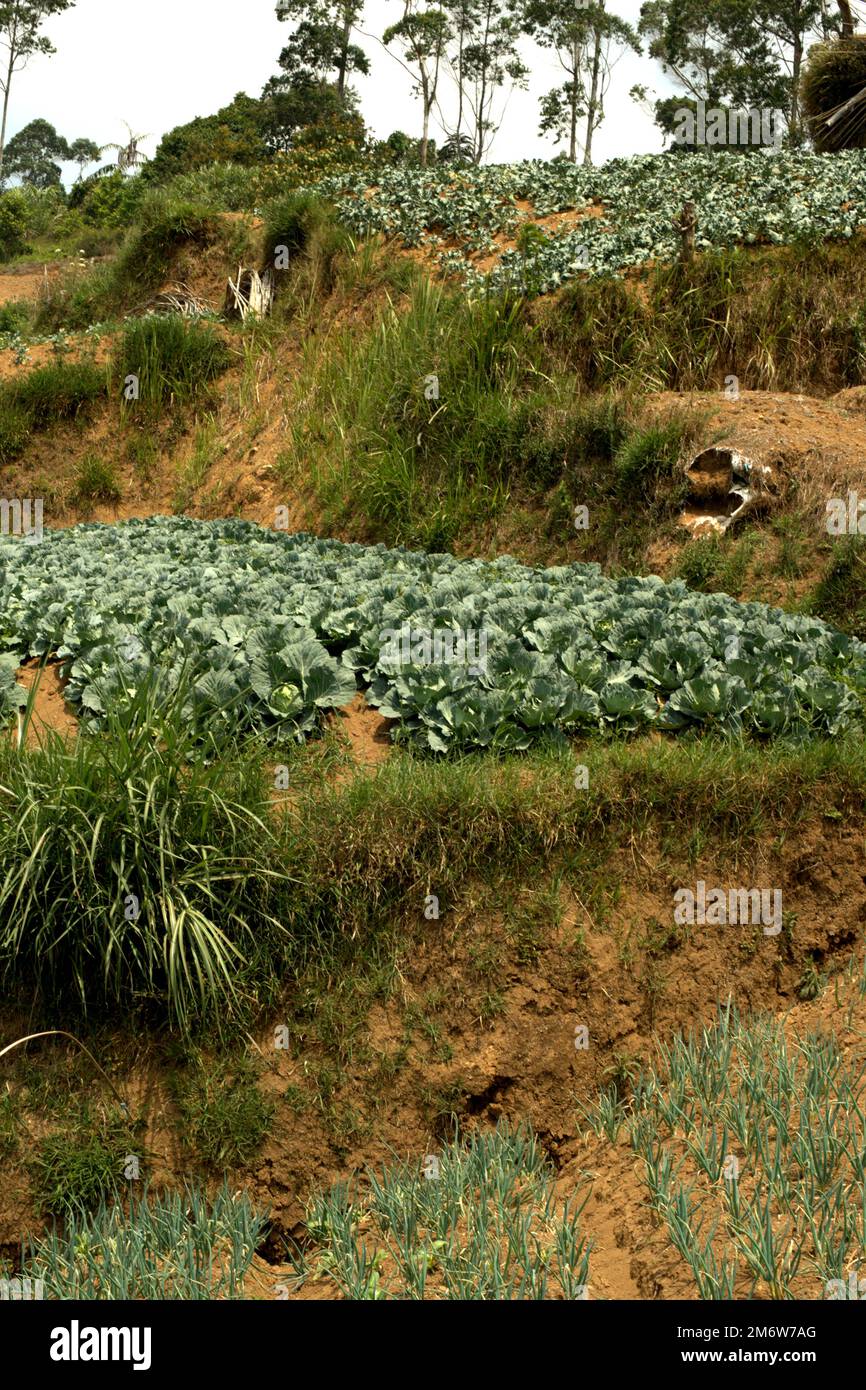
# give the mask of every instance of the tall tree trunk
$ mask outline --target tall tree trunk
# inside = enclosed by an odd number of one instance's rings
[[[421,69],[423,116],[423,124],[420,157],[421,166],[426,167],[427,163],[430,111],[432,107],[432,100],[429,93],[429,80],[422,63]]]
[[[457,83],[458,87],[458,107],[456,132],[458,137],[458,152],[459,150],[459,137],[462,131],[463,112],[465,96],[464,85],[464,55],[466,24],[465,4],[461,10],[460,18]]]
[[[343,11],[343,27],[341,39],[338,68],[337,90],[340,98],[344,98],[348,61],[348,51],[352,26],[352,17],[350,4],[346,4]]]
[[[791,90],[791,103],[789,125],[789,131],[792,137],[798,137],[800,133],[800,85],[803,51],[803,33],[799,31],[794,34],[793,43]]]
[[[583,163],[586,167],[592,164],[592,147],[593,135],[596,122],[598,99],[598,90],[601,56],[602,34],[600,29],[596,29],[590,92],[588,107],[586,134],[583,159]]]
[[[837,5],[841,16],[842,24],[842,29],[841,36],[844,38],[851,38],[854,34],[854,21],[849,2],[849,0],[837,0]]]
[[[474,162],[479,166],[483,155],[485,106],[487,101],[487,84],[491,7],[488,2],[485,13],[485,25],[482,48],[481,81],[478,106],[476,112],[476,124]]]
[[[572,80],[569,98],[570,103],[569,158],[571,162],[576,163],[577,159],[576,151],[577,145],[577,111],[579,95],[579,70],[580,54],[576,39],[572,45],[571,62],[571,74]]]
[[[6,153],[6,123],[8,115],[8,94],[13,83],[13,73],[15,65],[15,49],[11,45],[8,54],[8,70],[6,76],[6,86],[3,90],[3,121],[0,125],[0,183],[3,182],[3,158]]]
[[[0,123],[0,183],[2,183],[2,173],[4,160],[9,99],[16,55],[17,25],[16,21],[9,35],[9,62],[4,91],[2,115],[2,123]]]

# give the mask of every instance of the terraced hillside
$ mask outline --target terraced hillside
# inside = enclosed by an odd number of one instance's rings
[[[584,169],[559,161],[465,169],[356,168],[275,192],[261,171],[219,164],[145,194],[120,244],[92,265],[56,267],[7,310],[0,362],[0,473],[6,504],[0,550],[0,973],[3,979],[0,1252],[8,1274],[43,1282],[49,1298],[836,1300],[862,1268],[866,579],[859,498],[866,497],[863,212],[866,155],[783,152],[645,157]],[[271,312],[240,318],[224,294],[239,265],[273,279]],[[694,256],[673,223],[695,203]]]

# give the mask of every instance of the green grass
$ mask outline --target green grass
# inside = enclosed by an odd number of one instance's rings
[[[345,256],[354,246],[348,232],[335,220],[332,209],[313,195],[304,193],[289,193],[283,197],[269,202],[263,210],[264,227],[263,231],[264,265],[276,271],[278,309],[284,315],[296,312],[329,295],[335,287]]]
[[[334,329],[322,346],[315,338],[307,345],[290,439],[278,462],[286,483],[309,482],[329,520],[383,541],[435,550],[449,548],[501,519],[507,523],[525,502],[541,509],[540,526],[569,545],[572,558],[629,563],[672,517],[684,490],[675,466],[702,426],[694,412],[684,410],[646,427],[637,400],[614,394],[595,397],[576,394],[573,376],[548,352],[527,303],[504,296],[474,301],[428,281],[419,281],[408,295],[387,304],[372,330]],[[589,508],[589,526],[577,533],[573,524],[575,506]]]
[[[256,1087],[254,1069],[248,1064],[231,1068],[224,1065],[209,1067],[201,1061],[197,1068],[178,1085],[176,1097],[180,1116],[183,1139],[206,1169],[222,1172],[247,1165],[260,1149],[270,1129],[275,1108]]]
[[[726,593],[738,598],[744,591],[758,538],[753,530],[741,536],[719,536],[700,537],[690,542],[679,557],[676,569],[676,577],[681,579],[691,588],[709,593]]]
[[[117,503],[122,496],[116,465],[90,451],[77,463],[73,477],[73,498],[79,504],[99,501],[109,503]]]
[[[297,982],[291,1013],[302,1028],[304,1015],[348,1064],[366,1005],[388,993],[396,944],[422,924],[426,895],[436,893],[446,921],[474,883],[508,879],[515,889],[526,883],[513,926],[519,948],[528,959],[540,948],[556,911],[555,888],[538,884],[538,864],[551,884],[558,872],[579,878],[583,902],[602,902],[612,855],[645,835],[658,836],[671,861],[692,862],[709,842],[720,856],[749,854],[757,836],[785,833],[824,814],[853,821],[863,812],[866,771],[857,741],[833,740],[761,746],[714,738],[642,739],[540,747],[520,759],[481,755],[436,763],[397,749],[376,774],[332,783],[330,758],[312,759],[305,747],[280,749],[294,794],[287,814],[273,812],[259,744],[218,748],[188,722],[182,697],[144,686],[126,714],[110,714],[106,731],[65,745],[54,736],[36,750],[0,749],[0,969],[10,996],[35,996],[38,1011],[52,1020],[60,1009],[88,1012],[93,1020],[136,1009],[145,1019],[230,1037],[273,1004],[291,981]],[[588,768],[588,790],[574,789],[575,757]]]
[[[612,277],[571,283],[538,317],[553,355],[564,356],[584,386],[593,390],[631,380],[648,390],[721,390],[728,375],[737,376],[741,390],[773,390],[826,395],[862,380],[864,357],[863,305],[866,289],[862,238],[847,242],[810,242],[797,245],[708,251],[688,266],[678,262],[652,267],[644,277],[645,294]]]
[[[61,327],[71,330],[80,330],[142,306],[170,275],[174,259],[179,251],[189,248],[201,253],[217,240],[231,238],[234,233],[222,226],[215,210],[209,206],[155,191],[141,200],[136,212],[136,220],[113,259],[83,272],[75,271],[53,286],[47,299],[38,311],[35,328],[49,333]]]
[[[115,1193],[123,1184],[125,1161],[128,1154],[136,1151],[128,1120],[118,1112],[98,1121],[85,1110],[74,1127],[65,1126],[39,1141],[30,1164],[31,1180],[37,1205],[44,1212],[63,1216],[72,1210],[89,1211],[98,1206],[101,1201]]]
[[[233,756],[230,748],[213,749],[185,713],[183,687],[173,694],[152,681],[141,685],[124,714],[109,714],[105,736],[80,737],[70,744],[50,733],[38,749],[23,753],[6,743],[0,750],[0,967],[7,981],[32,990],[44,1005],[102,1012],[153,1006],[183,1027],[209,1017],[218,1030],[248,1005],[246,973],[251,972],[263,992],[267,958],[284,930],[272,911],[275,895],[288,889],[286,871],[277,867],[276,841],[268,826],[266,793],[261,767],[252,754]]]
[[[824,574],[812,594],[809,608],[819,616],[847,632],[863,638],[866,634],[866,540],[859,536],[848,536],[832,543],[830,550],[830,559]]]
[[[121,396],[129,377],[136,377],[138,384],[138,401],[124,401],[124,409],[134,415],[140,413],[154,415],[174,406],[188,405],[206,399],[214,381],[232,363],[233,355],[212,324],[188,319],[178,315],[150,315],[126,322],[122,339],[113,364],[115,383]]]
[[[7,334],[13,336],[24,335],[30,329],[34,314],[34,306],[31,300],[8,300],[0,306],[0,335]]]
[[[74,362],[60,360],[47,364],[0,384],[0,463],[7,463],[21,454],[32,432],[44,430],[58,422],[75,418],[107,393],[105,371],[86,359]]]

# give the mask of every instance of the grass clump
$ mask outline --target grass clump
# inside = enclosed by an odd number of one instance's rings
[[[263,211],[264,225],[263,233],[264,265],[276,272],[278,303],[283,312],[288,313],[331,294],[337,282],[340,264],[354,246],[349,233],[337,222],[332,208],[313,194],[290,193],[268,203]]]
[[[862,638],[866,633],[866,540],[859,536],[847,536],[833,543],[832,553],[829,565],[812,594],[810,606],[815,614],[846,632]]]
[[[261,1002],[268,997],[271,957],[282,935],[277,899],[288,889],[288,873],[275,866],[275,840],[267,822],[267,805],[260,764],[254,755],[209,746],[205,731],[195,728],[186,709],[182,684],[173,694],[153,679],[143,681],[126,708],[108,712],[105,735],[78,738],[72,745],[53,734],[29,752],[7,745],[0,750],[0,972],[8,985],[34,991],[45,1008],[71,1007],[96,1014],[141,1006],[185,1029],[209,1019],[218,1030],[250,1006],[250,980]]]
[[[257,1153],[268,1134],[273,1117],[274,1107],[255,1085],[254,1073],[249,1063],[235,1068],[234,1075],[225,1064],[210,1068],[201,1062],[193,1074],[177,1087],[177,1102],[182,1122],[184,1138],[206,1169],[222,1172],[246,1165]]]
[[[106,373],[90,361],[67,362],[62,360],[46,364],[0,385],[0,463],[10,462],[22,452],[31,433],[45,429],[58,422],[75,418],[106,393]]]
[[[187,319],[179,315],[150,315],[145,318],[130,320],[125,326],[122,340],[114,363],[114,376],[122,389],[133,377],[137,383],[138,397],[124,408],[134,412],[137,406],[146,413],[154,413],[165,407],[190,404],[206,398],[210,385],[231,363],[233,355],[212,324]]]
[[[73,499],[80,504],[99,501],[109,503],[116,503],[121,499],[121,493],[116,465],[91,452],[87,454],[77,463],[73,479]]]
[[[94,1209],[102,1200],[116,1192],[123,1182],[125,1164],[132,1140],[128,1119],[117,1113],[95,1123],[85,1111],[75,1128],[65,1128],[49,1135],[38,1143],[31,1165],[31,1173],[36,1199],[42,1211],[63,1216],[72,1210],[85,1211]]]

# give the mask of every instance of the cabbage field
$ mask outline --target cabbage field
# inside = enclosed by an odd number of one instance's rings
[[[87,728],[96,730],[110,705],[128,701],[144,680],[155,677],[169,689],[188,679],[189,715],[229,733],[248,730],[301,738],[315,727],[323,711],[347,705],[357,688],[395,724],[395,735],[438,752],[459,748],[525,749],[541,735],[657,727],[671,732],[713,726],[761,735],[835,733],[862,725],[866,690],[866,646],[817,620],[718,595],[703,595],[656,577],[607,579],[594,564],[531,569],[506,556],[488,562],[271,532],[246,521],[154,517],[115,525],[87,524],[46,534],[37,545],[6,538],[0,545],[0,675],[6,716],[25,698],[13,675],[22,658],[57,656],[70,675],[66,695]],[[480,636],[484,661],[436,659],[442,633]],[[395,631],[409,634],[402,647],[385,636]]]
[[[333,202],[342,221],[360,236],[378,232],[399,238],[405,246],[428,247],[444,272],[459,274],[469,286],[549,292],[583,271],[592,274],[616,273],[651,260],[672,260],[680,243],[673,224],[688,199],[697,207],[696,249],[758,243],[782,244],[804,239],[849,238],[866,219],[866,150],[825,156],[792,150],[769,150],[756,154],[705,151],[614,159],[597,168],[559,160],[483,166],[456,172],[447,168],[386,170],[371,189],[363,171],[331,176],[316,183],[315,190]],[[466,257],[496,251],[498,233],[513,237],[528,219],[587,206],[602,202],[604,214],[582,220],[570,230],[504,253],[496,266],[487,274],[476,269]],[[517,207],[518,201],[532,204],[531,214]]]

